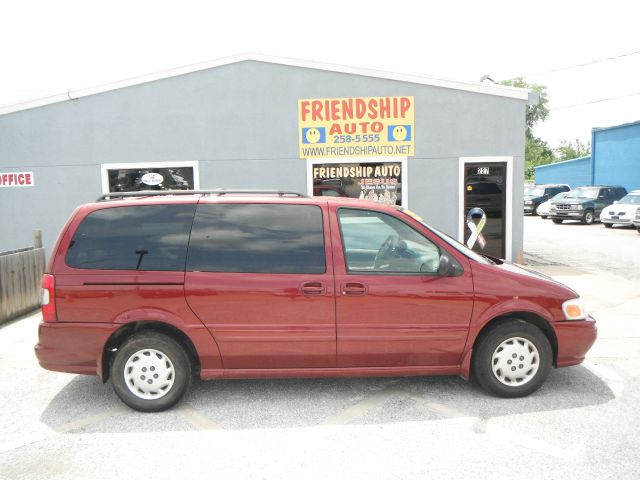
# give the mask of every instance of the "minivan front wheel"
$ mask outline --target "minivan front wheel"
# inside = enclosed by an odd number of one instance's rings
[[[512,398],[525,396],[537,390],[545,381],[550,371],[552,364],[552,352],[550,344],[547,338],[539,328],[529,323],[515,319],[494,326],[482,336],[478,342],[473,359],[473,372],[476,380],[485,390],[502,397]]]
[[[185,351],[179,344],[169,337],[161,333],[149,331],[137,334],[129,338],[117,351],[111,367],[111,377],[115,392],[122,401],[133,409],[146,412],[155,412],[165,410],[175,405],[182,397],[190,385],[191,379],[191,364]]]

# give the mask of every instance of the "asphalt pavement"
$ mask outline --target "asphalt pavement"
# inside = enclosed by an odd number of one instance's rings
[[[509,400],[492,397],[458,377],[341,379],[251,380],[196,382],[179,407],[164,413],[143,414],[130,410],[117,399],[109,383],[103,385],[97,378],[44,371],[39,367],[33,353],[40,316],[36,314],[0,327],[0,432],[0,479],[230,478],[265,479],[295,478],[404,479],[422,478],[615,479],[637,478],[640,466],[640,300],[635,260],[607,262],[602,245],[615,257],[640,255],[640,234],[595,226],[554,225],[537,217],[525,218],[525,257],[533,267],[580,291],[598,320],[599,338],[583,365],[553,371],[545,385],[530,397]],[[596,255],[584,260],[568,246],[577,238],[582,249]]]

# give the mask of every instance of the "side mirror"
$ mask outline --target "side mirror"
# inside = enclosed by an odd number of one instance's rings
[[[612,203],[617,204],[620,202],[617,200],[616,200]]]
[[[457,276],[462,275],[463,271],[462,267],[458,263],[458,262],[451,258],[448,254],[443,252],[440,257],[438,271],[437,270],[438,275],[443,276]]]

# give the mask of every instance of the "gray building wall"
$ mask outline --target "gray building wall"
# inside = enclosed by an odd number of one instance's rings
[[[464,156],[514,156],[513,223],[513,251],[515,257],[522,248],[522,186],[524,155],[525,101],[505,97],[365,76],[253,61],[236,63],[0,116],[0,171],[34,171],[35,186],[30,188],[0,188],[0,251],[30,245],[33,229],[41,228],[48,253],[60,229],[76,206],[93,200],[101,194],[101,163],[180,161],[199,161],[201,188],[274,188],[306,191],[307,162],[298,158],[297,101],[302,98],[389,96],[415,96],[415,156],[408,159],[409,206],[429,222],[453,236],[457,236],[459,211],[458,158]]]

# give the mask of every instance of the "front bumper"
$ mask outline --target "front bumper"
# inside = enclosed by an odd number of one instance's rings
[[[587,319],[579,321],[563,321],[552,323],[558,342],[557,367],[564,367],[579,364],[584,360],[586,354],[595,342],[597,337],[597,333],[596,320],[590,316]]]
[[[615,224],[624,224],[629,225],[633,223],[633,216],[615,215],[601,215],[600,218],[601,222]]]
[[[549,218],[564,219],[580,219],[584,216],[584,211],[571,210],[567,211],[559,211],[550,211]]]
[[[72,373],[97,375],[102,378],[102,359],[104,347],[111,334],[118,329],[121,325],[88,323],[82,324],[75,323],[41,322],[38,331],[39,338],[38,343],[35,347],[35,354],[41,366],[48,370]]]

